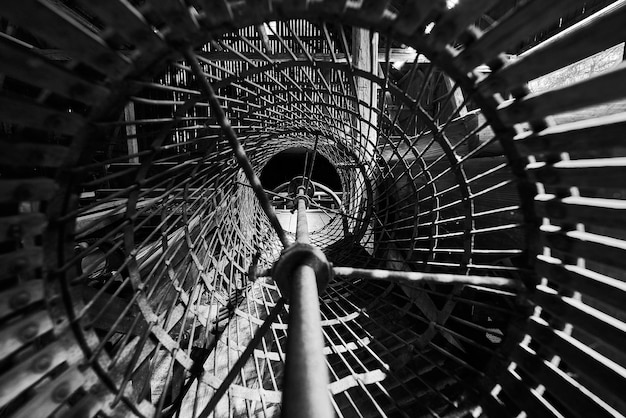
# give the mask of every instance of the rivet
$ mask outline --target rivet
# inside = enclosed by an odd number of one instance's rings
[[[25,306],[30,302],[31,298],[31,296],[29,292],[24,290],[19,292],[12,297],[10,303],[11,308],[16,309],[17,309],[21,308]]]
[[[38,325],[34,323],[30,323],[25,326],[22,330],[20,334],[22,340],[27,341],[32,339],[36,337],[39,330],[39,329]]]
[[[47,370],[50,366],[52,362],[52,357],[49,355],[45,355],[43,356],[38,358],[34,360],[32,366],[32,370],[35,372],[43,372]]]
[[[64,382],[54,389],[52,396],[53,401],[57,402],[59,403],[64,401],[70,394],[70,387],[68,382]]]

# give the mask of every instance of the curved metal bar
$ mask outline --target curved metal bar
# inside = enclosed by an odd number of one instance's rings
[[[215,113],[217,121],[224,131],[238,163],[243,170],[260,204],[263,211],[266,215],[284,247],[290,246],[289,240],[278,219],[271,203],[264,190],[259,178],[254,171],[250,162],[243,148],[227,118],[210,84],[204,76],[197,58],[191,48],[187,48],[184,53],[185,57],[189,62],[195,76],[200,84],[200,86],[207,96],[211,108]]]

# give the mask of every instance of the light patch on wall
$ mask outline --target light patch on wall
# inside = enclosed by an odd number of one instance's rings
[[[624,42],[613,47],[546,75],[538,78],[529,82],[529,89],[534,93],[545,91],[566,86],[589,78],[593,76],[606,71],[622,62],[624,55]]]

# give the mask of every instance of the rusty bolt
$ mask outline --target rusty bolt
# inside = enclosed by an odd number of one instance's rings
[[[52,400],[59,403],[64,401],[70,394],[70,389],[69,382],[64,382],[57,386],[52,393]]]
[[[38,333],[39,329],[38,325],[35,323],[30,323],[25,326],[22,330],[20,334],[20,336],[23,341],[28,341],[36,337]]]
[[[25,306],[30,302],[31,298],[31,296],[29,292],[25,290],[24,290],[17,293],[11,298],[10,305],[12,309],[17,309],[21,308]]]
[[[51,355],[44,355],[34,360],[32,366],[32,371],[40,373],[46,371],[50,366],[52,363],[52,359]]]

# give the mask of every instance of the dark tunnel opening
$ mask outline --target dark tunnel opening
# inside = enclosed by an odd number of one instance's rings
[[[272,190],[284,183],[290,181],[297,176],[302,176],[308,150],[302,147],[297,147],[283,151],[273,156],[264,167],[259,178],[265,189]],[[321,183],[336,191],[340,191],[342,187],[338,173],[332,164],[323,156],[317,153],[315,157],[315,161],[312,174],[313,181]]]

